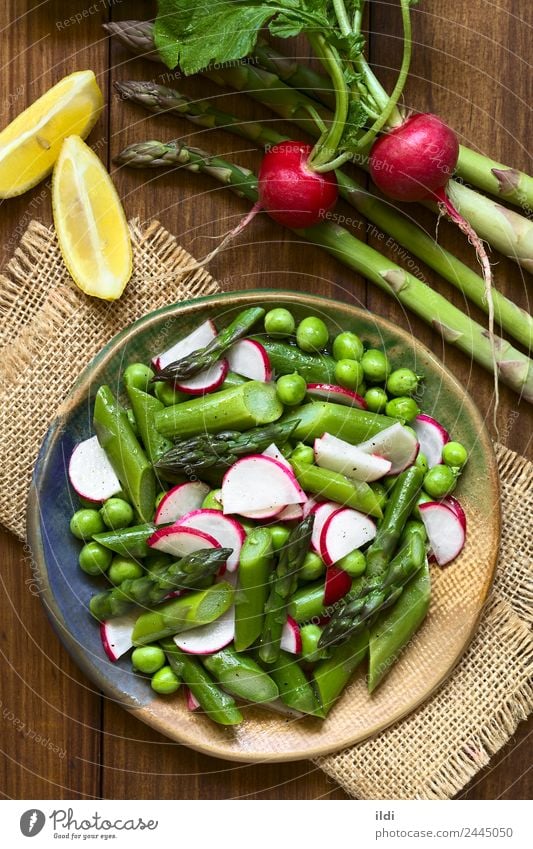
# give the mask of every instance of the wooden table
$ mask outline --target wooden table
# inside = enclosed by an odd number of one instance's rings
[[[203,756],[165,740],[109,701],[104,700],[76,668],[52,632],[38,599],[28,591],[29,561],[24,547],[4,531],[0,536],[2,572],[2,612],[0,622],[3,657],[1,702],[2,796],[10,798],[345,798],[344,793],[309,762],[254,766],[234,765]],[[531,171],[527,153],[531,77],[528,64],[531,42],[525,20],[528,5],[519,0],[426,2],[414,11],[415,54],[405,100],[406,106],[440,113],[458,132],[463,140],[505,162]],[[148,138],[168,139],[191,131],[185,122],[150,117],[115,97],[114,80],[154,78],[172,84],[162,68],[141,60],[128,61],[126,51],[108,41],[100,25],[107,20],[147,18],[153,4],[132,0],[6,0],[2,19],[0,121],[2,126],[65,74],[84,68],[94,69],[108,105],[91,139],[106,164],[128,143]],[[226,289],[265,287],[301,289],[359,303],[405,326],[443,357],[487,415],[492,397],[491,377],[432,334],[425,324],[400,310],[396,304],[316,248],[300,242],[262,215],[247,232],[213,263],[212,271]],[[163,175],[145,186],[141,174],[125,170],[114,177],[128,214],[146,220],[156,217],[192,252],[202,257],[214,244],[204,236],[224,233],[242,214],[246,206],[231,194],[218,191],[207,178],[188,175]],[[523,724],[513,739],[460,796],[473,799],[531,798],[527,733],[533,726]],[[371,60],[389,88],[399,59],[397,2],[371,2]],[[49,194],[39,187],[25,196],[1,203],[2,263],[12,254],[21,233],[31,218],[51,222]],[[533,421],[530,407],[518,405],[516,395],[502,387],[500,418],[508,446],[527,454]],[[238,151],[237,160],[254,168],[259,158],[249,145],[221,133],[193,133],[194,143],[218,152]],[[221,93],[210,83],[189,80],[178,83],[186,91],[219,96],[225,108],[248,118],[266,113],[241,95]],[[527,308],[527,279],[513,263],[494,256],[497,286]],[[438,239],[475,267],[472,250],[452,227],[441,221]],[[459,306],[463,297],[429,272],[426,276]],[[362,222],[357,231],[384,251],[376,233]],[[428,215],[422,218],[430,229],[435,225]],[[78,12],[80,21],[67,20]]]

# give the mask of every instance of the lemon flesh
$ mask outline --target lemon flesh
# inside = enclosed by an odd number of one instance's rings
[[[126,218],[119,198],[110,176],[97,155],[77,136],[71,136],[64,141],[54,170],[52,182],[52,199],[54,222],[64,262],[78,287],[86,294],[106,300],[115,300],[121,295],[131,275],[132,269],[132,255],[131,242]]]
[[[103,108],[103,97],[92,71],[86,70],[73,73],[64,78],[13,120],[0,134],[0,198],[7,198],[19,195],[36,185],[51,171],[66,137],[74,134],[85,138],[94,126]]]

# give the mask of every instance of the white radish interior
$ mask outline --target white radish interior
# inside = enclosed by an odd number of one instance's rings
[[[69,462],[68,472],[70,483],[78,495],[90,501],[101,502],[120,492],[121,484],[104,450],[99,443],[96,435],[75,446]]]
[[[311,545],[314,551],[321,556],[320,547],[320,538],[324,524],[331,514],[341,509],[341,505],[335,502],[325,502],[316,506],[313,511],[314,513],[314,520],[311,538]]]
[[[236,342],[230,349],[227,355],[228,359],[229,367],[235,373],[250,379],[263,381],[267,382],[271,380],[272,374],[269,356],[263,346],[255,340],[244,339]]]
[[[390,475],[397,474],[405,469],[415,461],[419,448],[419,444],[415,435],[398,422],[360,444],[358,448],[366,453],[379,455],[391,461]]]
[[[235,513],[248,516],[258,511],[277,512],[288,504],[303,503],[307,500],[292,471],[273,458],[262,455],[251,455],[236,462],[225,474],[222,485],[222,498],[224,513],[228,514]]]
[[[357,447],[326,432],[322,438],[315,440],[314,450],[316,462],[318,466],[338,472],[357,480],[368,482],[375,481],[389,473],[392,465],[391,461],[375,454],[369,454]]]
[[[199,509],[210,490],[208,485],[200,481],[190,481],[176,486],[169,490],[163,498],[158,506],[155,516],[155,524],[166,524],[176,521],[192,511]]]
[[[132,636],[135,623],[142,611],[141,609],[137,607],[123,615],[105,621],[100,624],[100,635],[104,649],[110,660],[116,661],[123,655],[133,647]]]
[[[182,527],[179,525],[173,525],[172,527],[160,529],[153,534],[148,541],[148,546],[170,554],[178,558],[184,557],[194,552],[204,548],[217,548],[221,547],[214,537],[202,531],[192,528]]]
[[[228,371],[228,365],[227,360],[223,359],[208,368],[203,370],[193,377],[187,380],[175,384],[175,388],[179,391],[189,394],[198,395],[204,394],[207,392],[216,390],[224,381]]]
[[[223,515],[220,511],[211,509],[199,509],[184,517],[179,521],[180,526],[196,529],[206,533],[214,538],[222,548],[231,548],[233,551],[227,561],[227,568],[231,573],[238,568],[241,548],[245,538],[245,532],[241,524],[233,518]]]
[[[213,622],[174,636],[174,641],[179,648],[189,653],[202,655],[212,653],[220,650],[226,646],[235,638],[235,609],[233,605],[223,615]]]
[[[302,649],[302,645],[300,629],[295,620],[288,616],[283,628],[280,643],[280,648],[288,653],[297,654],[301,653]]]
[[[368,516],[350,508],[343,508],[330,515],[324,523],[320,537],[320,554],[325,563],[329,566],[334,565],[346,555],[370,542],[376,536],[376,525]]]
[[[434,419],[427,415],[423,414],[416,417],[413,423],[413,429],[415,430],[420,446],[420,450],[426,457],[429,469],[442,463],[442,451],[444,446],[450,439],[448,432]]]
[[[419,505],[420,514],[426,530],[431,550],[438,564],[443,566],[451,562],[461,551],[465,542],[465,532],[461,520],[455,512],[443,504],[435,502],[429,502]]]
[[[288,460],[284,456],[277,446],[273,443],[262,452],[264,456],[270,457],[274,459],[292,471],[292,467]]]
[[[152,362],[156,367],[161,369],[173,362],[182,358],[196,350],[203,348],[211,342],[217,335],[216,329],[212,321],[208,320],[192,331],[188,336],[177,342],[167,350],[154,357]]]

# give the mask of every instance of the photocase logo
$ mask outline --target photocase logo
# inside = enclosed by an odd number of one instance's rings
[[[27,837],[33,837],[40,833],[45,824],[46,818],[44,813],[38,809],[30,809],[23,813],[20,819],[20,829],[23,835]]]

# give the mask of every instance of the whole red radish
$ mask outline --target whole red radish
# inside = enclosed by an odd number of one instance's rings
[[[271,147],[264,155],[259,174],[259,199],[261,207],[277,222],[291,228],[302,228],[318,223],[335,204],[338,196],[337,180],[333,172],[318,173],[307,166],[307,162],[312,149],[312,145],[297,141],[285,141]]]

